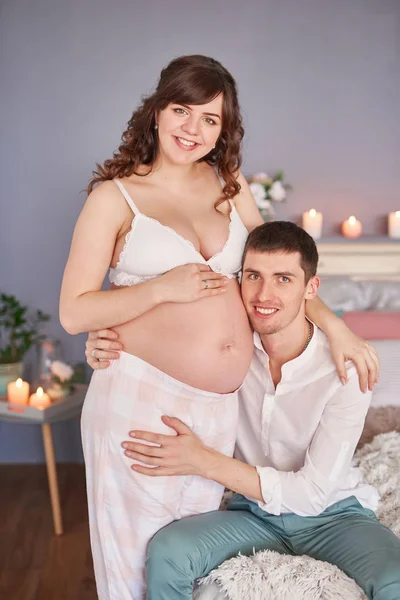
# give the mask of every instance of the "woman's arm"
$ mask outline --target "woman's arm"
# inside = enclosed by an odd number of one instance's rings
[[[340,380],[345,384],[347,380],[347,371],[345,365],[345,360],[351,360],[355,365],[358,373],[360,389],[365,392],[369,389],[371,392],[378,380],[379,370],[379,361],[377,353],[373,346],[353,333],[342,320],[329,309],[319,297],[306,301],[306,314],[326,335],[329,341],[332,357],[335,363]]]
[[[60,300],[60,321],[64,328],[71,334],[118,325],[135,318],[157,305],[161,301],[155,284],[151,281],[129,288],[122,288],[118,290],[100,291],[112,258],[116,241],[127,217],[126,207],[121,200],[118,190],[113,183],[107,181],[96,188],[89,196],[76,224],[69,256],[63,278]]]
[[[63,326],[69,333],[74,334],[113,327],[135,319],[163,302],[190,302],[221,293],[226,290],[226,281],[224,277],[211,271],[207,265],[198,264],[179,266],[161,276],[133,286],[103,291],[101,287],[113,256],[116,241],[127,220],[132,218],[132,214],[127,212],[118,190],[112,182],[104,182],[90,194],[78,220],[74,233],[70,253],[63,277],[60,301],[60,319]],[[205,279],[209,283],[206,290],[204,283]]]
[[[306,315],[327,335],[333,331],[335,327],[340,324],[344,325],[342,319],[333,313],[318,296],[313,299],[306,301]]]
[[[258,226],[263,224],[263,220],[255,201],[254,197],[246,180],[242,173],[239,170],[237,180],[241,187],[239,194],[233,198],[233,202],[238,213],[243,223],[248,230],[250,232]]]

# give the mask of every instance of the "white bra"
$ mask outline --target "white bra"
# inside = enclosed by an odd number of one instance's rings
[[[240,218],[232,202],[228,238],[221,251],[206,260],[190,241],[186,239],[171,228],[162,224],[157,220],[141,213],[120,181],[113,179],[116,183],[134,214],[130,231],[126,234],[125,243],[117,264],[115,268],[110,268],[109,275],[110,282],[118,286],[130,286],[161,275],[176,267],[191,263],[207,264],[214,271],[230,278],[237,276],[240,270],[243,251],[248,234],[247,230]]]

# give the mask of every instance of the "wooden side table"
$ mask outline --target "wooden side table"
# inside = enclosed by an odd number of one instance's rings
[[[87,385],[77,384],[74,393],[55,403],[43,410],[36,409],[29,406],[15,405],[8,405],[6,397],[0,397],[0,420],[10,422],[24,424],[34,424],[41,425],[47,471],[53,521],[55,534],[59,536],[63,534],[63,525],[57,473],[57,466],[55,458],[53,439],[51,425],[56,422],[72,419],[80,416],[87,389]]]

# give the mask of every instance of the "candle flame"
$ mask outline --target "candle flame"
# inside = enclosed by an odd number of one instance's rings
[[[396,218],[400,218],[400,211],[396,211],[395,214]]]
[[[44,388],[40,387],[38,388],[36,393],[38,397],[42,397],[43,395],[43,389]]]
[[[18,378],[16,382],[16,387],[20,388],[21,386],[22,388],[22,379],[20,378]]]
[[[315,217],[316,215],[316,211],[315,209],[311,209],[309,212],[310,217]]]
[[[349,218],[349,222],[352,226],[353,225],[356,223],[356,219],[355,216],[350,216]]]

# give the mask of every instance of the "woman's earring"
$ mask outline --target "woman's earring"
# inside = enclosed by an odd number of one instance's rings
[[[154,129],[157,130],[158,130],[158,126],[157,122],[154,126]]]

